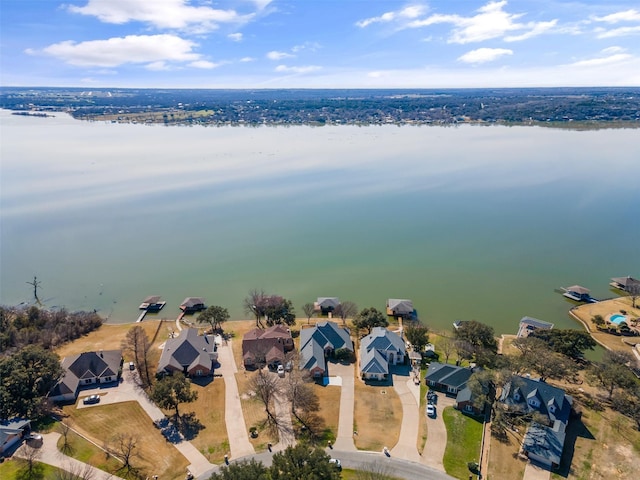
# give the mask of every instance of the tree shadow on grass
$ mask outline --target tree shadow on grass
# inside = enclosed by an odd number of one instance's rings
[[[595,438],[584,423],[583,423],[581,418],[572,418],[569,423],[566,430],[566,434],[564,446],[560,464],[558,468],[554,473],[564,478],[568,478],[569,475],[574,473],[571,466],[575,450],[575,444],[578,438],[584,438],[590,440],[595,440]]]
[[[195,438],[201,430],[205,428],[205,427],[197,418],[194,413],[186,413],[181,416],[179,422],[179,430],[185,440],[189,441]]]

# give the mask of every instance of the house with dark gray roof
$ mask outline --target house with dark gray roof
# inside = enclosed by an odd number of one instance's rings
[[[307,369],[315,378],[325,376],[327,372],[326,358],[333,355],[338,349],[346,349],[353,352],[353,343],[350,337],[349,330],[343,327],[339,327],[335,322],[327,321],[319,322],[312,328],[305,328],[300,331],[300,369]]]
[[[412,301],[407,299],[388,299],[386,307],[387,314],[392,316],[408,318],[414,316],[415,310]]]
[[[339,297],[318,297],[316,302],[314,302],[314,310],[323,314],[327,314],[334,311],[340,304]]]
[[[194,328],[185,328],[180,333],[178,337],[168,339],[163,349],[158,366],[158,372],[169,374],[176,372],[181,372],[188,376],[207,376],[213,374],[214,364],[217,360],[218,355],[214,335],[198,335],[198,330]]]
[[[255,328],[244,335],[242,344],[243,362],[246,368],[254,368],[258,366],[270,365],[271,366],[284,363],[286,352],[293,350],[294,345],[290,330],[282,325],[275,325],[266,329]]]
[[[106,384],[119,381],[123,359],[121,350],[103,350],[95,352],[87,352],[63,358],[61,365],[64,372],[62,377],[49,393],[49,398],[54,401],[68,401],[75,400],[81,387],[97,384]]]
[[[198,297],[186,297],[180,305],[180,309],[185,313],[193,313],[201,311],[206,309],[205,302],[204,298]]]
[[[525,414],[537,412],[547,419],[549,425],[533,422],[527,431],[523,443],[523,449],[529,458],[553,468],[559,465],[564,443],[566,426],[569,420],[573,399],[561,389],[539,380],[514,375],[505,385],[499,400],[507,409]]]
[[[405,343],[401,337],[383,327],[375,327],[370,334],[361,339],[360,344],[360,374],[363,379],[376,380],[383,380],[387,378],[389,371],[389,365],[394,365],[405,362],[406,354],[406,348]]]
[[[623,291],[629,292],[640,286],[640,280],[634,278],[630,276],[624,277],[617,277],[611,278],[612,282],[611,281],[610,286]]]
[[[465,388],[467,382],[473,373],[473,370],[470,368],[436,362],[430,362],[425,378],[427,385],[432,388],[446,393],[450,395],[457,395],[459,391]]]

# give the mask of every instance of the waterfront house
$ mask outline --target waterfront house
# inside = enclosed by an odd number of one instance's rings
[[[217,362],[218,355],[214,335],[208,335],[200,336],[197,329],[193,328],[185,328],[180,333],[178,337],[168,339],[163,349],[158,366],[158,373],[171,374],[175,372],[182,372],[186,376],[207,376],[213,374],[214,366],[214,362]]]
[[[314,327],[302,329],[300,333],[300,369],[304,369],[309,370],[313,377],[317,378],[325,376],[327,372],[326,358],[332,356],[338,349],[345,349],[354,352],[353,343],[350,337],[349,330],[343,327],[339,327],[335,322],[327,321],[322,322],[318,322]]]
[[[286,352],[293,350],[294,343],[289,329],[281,325],[275,325],[266,329],[255,328],[244,335],[242,344],[243,362],[246,368],[253,368],[265,365],[273,366],[284,363]]]
[[[387,378],[389,371],[389,365],[394,365],[404,363],[406,356],[406,348],[405,343],[402,338],[395,333],[388,330],[383,327],[374,327],[370,334],[361,339],[360,344],[360,373],[362,378],[368,380],[382,380]]]
[[[615,288],[627,292],[629,292],[640,287],[640,280],[634,278],[630,276],[625,277],[615,277],[611,279],[612,281],[609,285]]]
[[[468,380],[473,373],[471,368],[436,362],[431,362],[426,373],[425,378],[426,384],[431,388],[440,391],[445,392],[449,395],[454,396],[465,387]]]
[[[13,419],[0,421],[0,457],[4,456],[13,446],[24,438],[30,431],[30,420],[26,419],[13,418]]]
[[[554,324],[537,319],[529,316],[524,316],[520,321],[517,337],[521,338],[526,337],[535,330],[540,329],[552,329],[554,326]]]
[[[98,384],[107,384],[119,381],[123,360],[121,350],[90,351],[64,358],[61,363],[63,375],[50,392],[48,397],[54,401],[70,401],[75,400],[81,387]]]
[[[407,299],[388,299],[386,305],[387,315],[398,317],[409,318],[414,317],[415,311],[412,301]]]
[[[337,308],[340,302],[338,297],[318,297],[316,302],[314,302],[314,310],[324,315],[331,313]]]
[[[590,295],[590,290],[585,287],[578,285],[574,285],[569,287],[564,288],[565,292],[563,296],[572,300],[580,302],[592,302],[592,299]]]
[[[157,312],[161,310],[165,306],[166,302],[161,300],[161,296],[153,295],[145,298],[138,308],[141,310],[145,310],[149,312]]]
[[[566,395],[565,391],[539,380],[515,375],[505,385],[499,400],[507,410],[524,414],[531,414],[536,412],[544,418],[546,424],[532,422],[525,435],[522,446],[524,452],[530,459],[543,464],[550,468],[555,468],[559,465],[565,439],[565,430],[568,423],[573,401],[572,397]]]
[[[186,314],[195,313],[206,309],[205,302],[204,298],[198,297],[188,297],[184,299],[179,308]]]

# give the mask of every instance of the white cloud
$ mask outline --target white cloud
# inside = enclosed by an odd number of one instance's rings
[[[529,23],[528,22],[527,27],[531,29],[526,32],[519,35],[506,36],[504,39],[506,42],[510,42],[521,41],[537,36],[546,32],[553,28],[557,25],[557,19],[555,19],[547,22]]]
[[[219,64],[204,60],[198,60],[188,64],[188,66],[201,69],[212,69],[216,68],[221,65]]]
[[[72,12],[84,15],[97,17],[101,22],[116,24],[123,24],[133,21],[145,22],[158,28],[182,29],[196,26],[205,31],[215,29],[219,23],[242,23],[251,19],[253,14],[241,15],[234,10],[215,9],[207,6],[189,6],[189,0],[164,0],[160,1],[138,0],[89,0],[85,6],[67,5],[67,9]]]
[[[611,14],[601,17],[593,17],[594,21],[602,22],[611,23],[611,24],[625,21],[640,21],[640,11],[633,9],[623,11]]]
[[[631,35],[635,35],[640,34],[640,26],[635,26],[633,27],[621,27],[609,30],[601,29],[603,28],[596,29],[596,35],[598,39],[611,38]]]
[[[300,74],[304,74],[314,72],[322,69],[320,66],[312,66],[314,65],[306,66],[294,66],[278,65],[275,69],[276,72],[280,72]]]
[[[152,62],[145,66],[146,69],[152,71],[166,71],[170,70],[170,67],[163,61],[158,61],[156,62]]]
[[[511,14],[503,10],[508,1],[491,1],[477,10],[477,15],[466,17],[455,14],[448,15],[434,14],[424,19],[411,21],[406,26],[410,28],[420,28],[438,24],[451,23],[454,27],[448,39],[449,43],[465,44],[503,37],[510,32],[521,32],[517,35],[505,36],[505,41],[521,41],[541,34],[556,26],[557,20],[542,22],[535,22],[519,23],[517,20],[524,16],[524,13]]]
[[[235,33],[233,33],[226,36],[229,38],[229,39],[235,42],[241,42],[243,39],[243,34],[239,32]]]
[[[513,51],[508,49],[498,48],[480,48],[468,52],[458,58],[458,60],[467,63],[478,64],[493,61],[506,55],[512,55]]]
[[[618,46],[613,46],[605,48],[601,51],[601,52],[605,54],[609,54],[618,53],[626,51],[626,49],[622,47]]]
[[[42,52],[60,59],[69,64],[79,66],[115,67],[125,64],[155,63],[168,61],[175,62],[184,62],[200,60],[200,55],[191,50],[197,45],[191,41],[172,35],[162,35],[142,36],[134,35],[123,37],[116,37],[105,40],[96,40],[77,43],[72,41],[65,41],[47,46]]]
[[[286,52],[276,51],[270,51],[266,55],[268,59],[273,60],[281,60],[281,59],[294,57],[295,56],[291,54]]]
[[[570,67],[591,67],[609,65],[623,62],[628,60],[634,57],[630,54],[624,53],[618,53],[612,55],[596,58],[578,61],[567,65]]]
[[[320,44],[316,42],[305,42],[305,43],[292,47],[291,51],[295,53],[299,52],[303,50],[316,51],[321,48]]]
[[[240,62],[246,63],[247,62],[252,62],[256,60],[255,58],[251,57],[244,57],[240,59]]]
[[[377,17],[372,17],[356,22],[356,26],[363,28],[375,23],[384,23],[391,22],[395,20],[408,20],[417,18],[426,13],[427,9],[424,5],[412,5],[396,11],[387,12]]]

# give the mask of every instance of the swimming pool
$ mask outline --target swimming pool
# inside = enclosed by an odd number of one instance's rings
[[[619,314],[613,314],[615,315],[611,315],[609,319],[611,323],[613,323],[617,325],[619,325],[622,323],[626,323],[627,321],[627,317],[623,315]]]

